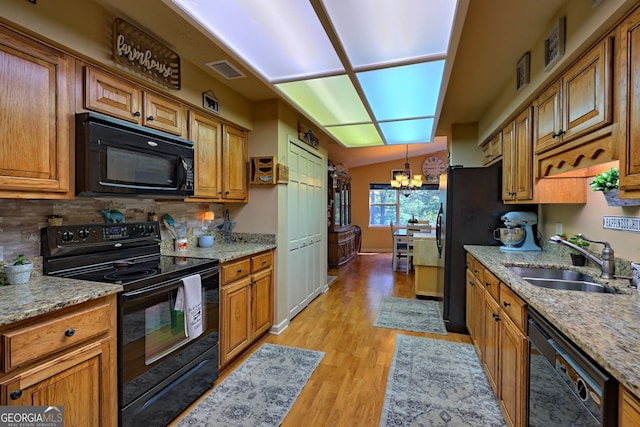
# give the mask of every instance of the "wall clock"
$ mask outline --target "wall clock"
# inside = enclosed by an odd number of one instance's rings
[[[441,158],[436,156],[432,156],[425,159],[422,165],[422,171],[424,175],[427,179],[427,181],[437,181],[439,175],[446,171],[446,167],[445,163]]]

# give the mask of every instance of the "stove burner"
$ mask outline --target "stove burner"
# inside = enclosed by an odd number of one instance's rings
[[[135,264],[132,261],[128,260],[117,260],[112,263],[112,265],[117,269],[128,268]]]
[[[157,269],[127,269],[110,273],[105,275],[104,278],[111,281],[113,280],[120,281],[129,281],[147,277],[158,273]]]

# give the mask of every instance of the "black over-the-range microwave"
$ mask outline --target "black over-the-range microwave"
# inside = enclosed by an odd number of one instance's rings
[[[183,198],[194,194],[194,142],[168,134],[117,120],[93,113],[81,113],[76,115],[76,194],[82,196],[145,196],[163,198]]]

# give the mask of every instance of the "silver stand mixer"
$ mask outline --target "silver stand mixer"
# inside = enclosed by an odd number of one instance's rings
[[[532,212],[513,211],[502,215],[501,219],[507,227],[494,230],[494,238],[501,241],[504,245],[499,248],[504,251],[540,251],[541,249],[535,242],[535,237],[532,226],[537,224],[537,215]]]

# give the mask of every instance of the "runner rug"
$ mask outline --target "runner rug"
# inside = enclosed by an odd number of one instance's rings
[[[278,426],[282,422],[298,396],[325,354],[321,352],[269,344],[264,344],[218,385],[179,422],[177,426]]]
[[[384,297],[381,303],[373,326],[412,331],[448,335],[442,319],[441,306],[442,303],[438,301],[424,300],[390,297]]]
[[[380,425],[397,427],[420,426],[467,426],[499,427],[506,426],[499,407],[491,389],[478,357],[472,345],[398,334],[396,338],[395,349],[388,378]]]

